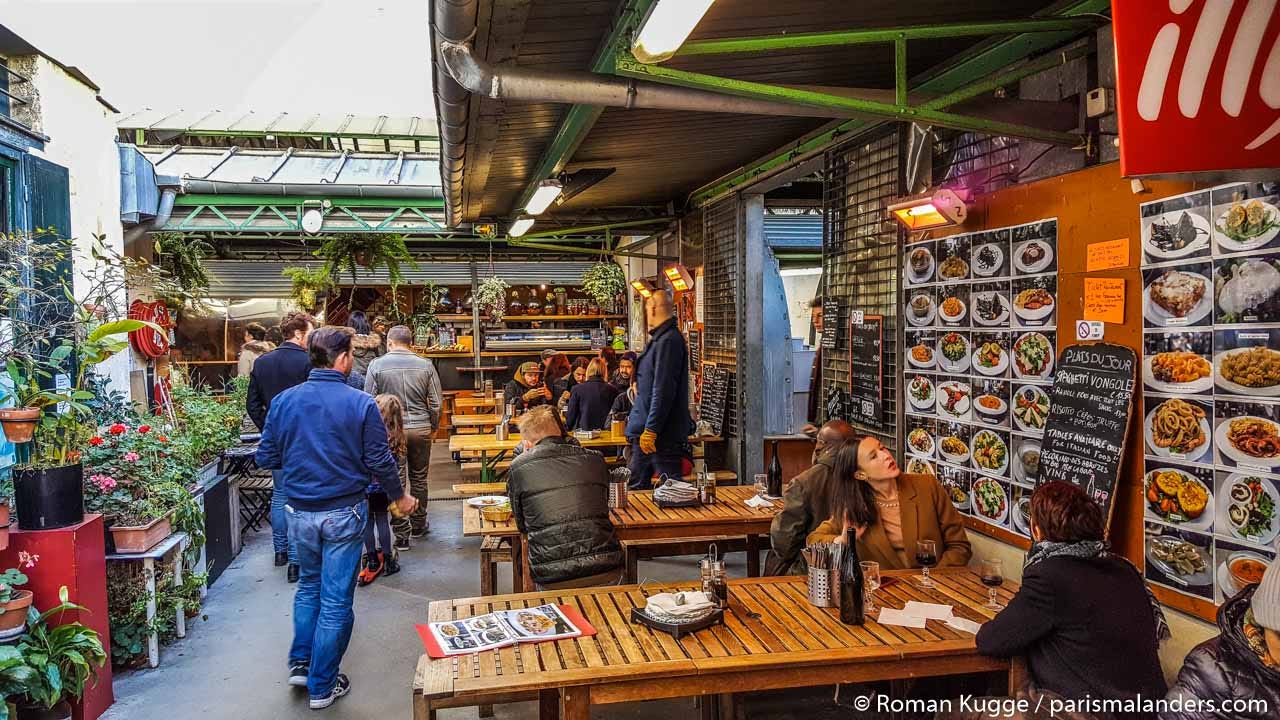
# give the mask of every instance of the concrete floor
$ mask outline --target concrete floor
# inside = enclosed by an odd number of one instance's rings
[[[411,718],[411,678],[423,648],[412,626],[425,620],[429,601],[479,595],[479,539],[461,536],[461,503],[449,488],[462,477],[442,445],[432,455],[430,516],[432,533],[402,555],[402,573],[356,590],[356,630],[341,669],[352,679],[353,691],[321,714],[308,709],[306,691],[287,686],[286,657],[292,634],[292,587],[286,583],[283,568],[274,568],[269,530],[246,533],[244,549],[208,593],[201,618],[188,623],[188,636],[161,650],[161,667],[116,674],[114,687],[117,700],[103,720],[169,720],[173,718],[219,720],[310,718],[404,720]],[[796,716],[797,701],[807,717],[840,717],[843,711],[832,705],[830,686],[804,692],[753,696],[747,706],[749,718],[787,718]],[[614,719],[697,717],[692,698],[596,708],[593,717]],[[663,581],[692,579],[697,575],[696,557],[642,562],[640,577]],[[496,707],[496,719],[536,720],[538,713],[535,702]],[[440,720],[467,720],[479,716],[475,707],[439,711]],[[728,556],[730,576],[745,576],[745,555],[738,553]],[[510,574],[503,565],[498,590],[510,592]]]

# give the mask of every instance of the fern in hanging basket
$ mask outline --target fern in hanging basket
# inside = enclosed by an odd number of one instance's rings
[[[482,311],[494,322],[500,322],[506,309],[506,292],[509,287],[508,283],[496,276],[491,276],[480,283],[474,297],[474,302],[478,304]]]
[[[174,232],[154,234],[153,239],[160,267],[168,273],[168,278],[176,288],[177,292],[168,293],[169,299],[176,300],[174,304],[181,305],[182,300],[189,299],[198,301],[206,297],[210,286],[210,279],[202,262],[214,253],[213,248],[203,239]]]
[[[584,274],[582,280],[583,291],[589,295],[599,306],[604,307],[614,302],[617,296],[625,291],[626,285],[625,275],[621,267],[615,263],[610,261],[595,263]]]
[[[313,254],[325,262],[324,268],[331,278],[337,278],[344,272],[350,275],[352,284],[357,284],[357,267],[362,267],[371,272],[381,267],[386,268],[391,287],[396,288],[403,283],[402,263],[413,268],[417,267],[406,247],[404,236],[397,234],[376,234],[342,233],[327,237],[321,246]]]
[[[285,268],[281,274],[291,280],[291,297],[301,307],[306,310],[314,309],[320,299],[334,287],[333,279],[326,267],[317,268],[295,267]]]

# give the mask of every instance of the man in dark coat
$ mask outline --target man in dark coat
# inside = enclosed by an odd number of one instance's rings
[[[813,466],[795,477],[784,491],[784,509],[773,518],[770,531],[771,549],[767,555],[764,574],[768,576],[807,574],[807,566],[801,555],[809,534],[831,515],[829,482],[835,454],[848,442],[858,436],[851,424],[841,420],[831,420],[818,431],[813,457]]]
[[[553,407],[541,406],[530,411],[519,420],[519,427],[525,449],[511,462],[507,487],[517,528],[526,539],[531,577],[540,588],[557,589],[615,584],[622,574],[623,556],[609,516],[607,468],[601,453],[581,447],[565,438]]]
[[[691,455],[687,439],[694,427],[689,411],[688,352],[685,340],[678,327],[673,298],[663,290],[654,293],[645,303],[647,325],[650,331],[649,342],[637,362],[636,372],[637,388],[636,397],[624,432],[631,445],[631,488],[646,489],[652,487],[652,477],[664,475],[675,478],[683,477],[684,463]]]
[[[315,328],[314,317],[304,312],[291,312],[281,322],[280,329],[285,340],[277,348],[258,357],[252,367],[246,403],[247,413],[260,431],[264,429],[271,403],[279,394],[306,381],[313,366],[306,348],[309,336]],[[296,552],[288,541],[287,514],[285,508],[287,496],[283,486],[283,472],[273,471],[273,490],[270,512],[270,520],[276,567],[287,565],[287,582],[296,583],[300,574]]]

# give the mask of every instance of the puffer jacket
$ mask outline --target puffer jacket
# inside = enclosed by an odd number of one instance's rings
[[[1217,617],[1220,635],[1200,644],[1189,653],[1167,697],[1169,701],[1182,700],[1182,712],[1170,711],[1159,714],[1160,720],[1253,720],[1274,719],[1280,704],[1280,670],[1267,667],[1250,648],[1244,635],[1244,621],[1257,586],[1250,586],[1220,607]],[[1213,701],[1218,709],[1225,700],[1251,700],[1262,700],[1266,709],[1232,708],[1228,711],[1210,712],[1202,708],[1186,709],[1186,701]]]
[[[363,375],[367,375],[369,364],[375,359],[386,353],[382,348],[382,337],[377,333],[353,335],[351,344],[353,361],[353,370]]]
[[[276,348],[275,344],[268,341],[258,341],[257,340],[244,343],[238,360],[237,373],[238,376],[248,377],[257,358]]]
[[[608,475],[602,454],[555,437],[545,439],[513,460],[508,473],[508,493],[517,527],[527,540],[532,579],[538,584],[559,583],[604,573],[622,567],[623,555],[610,520],[607,496]]]

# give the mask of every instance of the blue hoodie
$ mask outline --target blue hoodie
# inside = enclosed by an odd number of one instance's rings
[[[313,369],[304,383],[285,390],[272,400],[256,457],[259,467],[266,469],[283,469],[282,483],[291,506],[302,511],[317,512],[354,505],[364,499],[372,475],[393,502],[404,494],[396,461],[390,450],[385,426],[372,396],[348,385],[346,376],[333,369]]]

